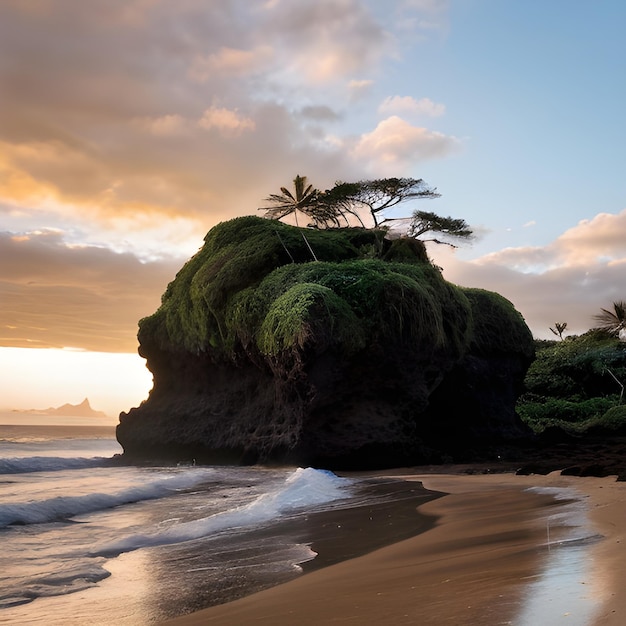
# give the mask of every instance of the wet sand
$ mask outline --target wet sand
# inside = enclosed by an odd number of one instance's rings
[[[541,584],[541,577],[557,550],[549,550],[569,535],[559,512],[565,504],[549,495],[526,490],[530,487],[548,487],[573,490],[589,516],[587,535],[601,534],[603,539],[584,547],[585,567],[573,583],[571,606],[557,609],[564,623],[616,626],[626,622],[626,601],[619,592],[626,580],[626,539],[622,536],[626,527],[626,483],[616,482],[614,477],[602,478],[563,477],[555,473],[547,476],[479,475],[406,475],[402,478],[422,481],[426,488],[448,494],[419,506],[419,512],[432,517],[435,523],[418,535],[367,554],[311,572],[289,582],[229,603],[168,621],[169,626],[205,624],[313,625],[330,623],[377,624],[463,625],[519,624],[534,585]],[[545,606],[546,616],[555,609],[549,596]],[[535,615],[542,619],[542,605],[534,607]],[[578,596],[586,602],[586,608],[577,605]]]

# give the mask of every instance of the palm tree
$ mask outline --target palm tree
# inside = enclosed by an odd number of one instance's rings
[[[265,199],[269,206],[258,208],[265,211],[265,217],[272,219],[280,220],[288,215],[293,214],[298,225],[297,211],[301,212],[307,215],[311,213],[317,203],[319,194],[319,190],[315,189],[312,184],[307,184],[307,177],[296,175],[293,181],[295,194],[285,187],[280,188],[282,194],[272,194]]]
[[[626,301],[618,301],[613,303],[613,310],[602,309],[600,314],[594,315],[594,319],[599,323],[597,329],[604,331],[623,340],[626,340]]]

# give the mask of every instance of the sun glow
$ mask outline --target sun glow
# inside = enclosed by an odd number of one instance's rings
[[[92,352],[72,349],[34,349],[1,347],[0,352],[0,377],[2,388],[0,402],[2,410],[21,409],[42,409],[67,403],[78,404],[87,396],[93,409],[101,411],[114,418],[122,411],[137,405],[146,398],[152,386],[152,376],[145,366],[145,361],[136,354]]]

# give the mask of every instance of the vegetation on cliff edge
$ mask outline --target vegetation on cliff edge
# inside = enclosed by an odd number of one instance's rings
[[[559,427],[572,434],[581,435],[594,430],[614,431],[626,429],[626,407],[623,403],[623,385],[626,380],[626,344],[597,330],[592,330],[578,337],[568,337],[560,341],[536,341],[536,359],[529,368],[525,381],[526,392],[518,399],[517,410],[522,419],[536,431],[540,432],[551,426]]]
[[[505,298],[482,290],[463,289],[447,282],[429,261],[422,243],[410,239],[384,240],[384,231],[353,228],[320,231],[303,229],[255,217],[242,217],[218,225],[207,234],[203,248],[183,267],[164,293],[161,306],[155,314],[140,321],[139,341],[166,351],[204,353],[214,360],[236,361],[244,356],[256,362],[295,364],[308,349],[318,352],[332,348],[345,357],[377,342],[384,347],[400,347],[428,354],[443,351],[456,361],[471,346],[486,353],[497,351],[532,352],[532,339],[520,315]]]

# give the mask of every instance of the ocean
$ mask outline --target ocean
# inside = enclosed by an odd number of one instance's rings
[[[303,572],[364,553],[423,531],[433,522],[416,512],[416,506],[435,496],[416,483],[352,476],[339,476],[328,471],[299,467],[153,466],[120,465],[119,456],[122,451],[114,436],[114,427],[96,418],[54,418],[12,414],[0,414],[0,624],[129,625],[151,624],[212,605],[225,602],[300,576]]]

